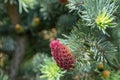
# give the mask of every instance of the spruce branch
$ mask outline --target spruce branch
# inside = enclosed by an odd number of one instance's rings
[[[39,79],[55,80],[60,80],[60,79],[63,75],[64,74],[68,71],[64,70],[61,70],[53,59],[52,57],[48,57],[48,56],[44,54],[39,53],[35,55],[33,59],[34,71],[38,72],[36,73],[41,73],[43,74],[39,76]]]
[[[106,31],[107,26],[108,27],[115,27],[116,25],[115,21],[114,23],[115,18],[114,18],[113,14],[116,10],[118,7],[114,4],[116,3],[115,1],[107,0],[84,0],[84,4],[81,4],[82,8],[78,7],[76,8],[74,5],[74,3],[80,3],[83,1],[81,0],[76,1],[70,0],[69,0],[70,2],[68,5],[69,8],[73,10],[79,9],[77,10],[79,15],[82,19],[86,21],[87,25],[87,26],[91,26],[91,28],[95,28],[95,27],[99,28],[100,31],[101,29],[104,34],[108,33]]]
[[[99,31],[93,31],[89,28],[91,27],[86,26],[86,25],[79,22],[78,22],[71,32],[71,34],[69,36],[65,35],[65,38],[67,39],[58,39],[70,48],[76,56],[75,57],[77,61],[76,65],[75,72],[79,71],[80,72],[87,72],[91,71],[92,67],[91,65],[98,62],[104,62],[110,66],[110,67],[115,68],[115,65],[114,60],[117,52],[116,47],[112,44],[113,43],[107,40],[105,35],[99,33]]]
[[[1,37],[0,40],[1,46],[0,50],[4,52],[10,53],[14,52],[15,48],[15,43],[13,39],[9,36],[3,36],[5,37]]]
[[[8,75],[6,74],[1,70],[0,71],[0,80],[8,80]]]
[[[84,0],[68,0],[69,2],[70,3],[66,5],[70,10],[70,12],[74,11],[78,11],[78,13],[82,11],[83,10],[82,7],[83,9],[82,5],[86,3],[85,2]]]

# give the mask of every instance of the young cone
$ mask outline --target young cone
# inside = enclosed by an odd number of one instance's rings
[[[103,71],[104,70],[104,66],[102,62],[100,62],[97,66],[97,67],[99,71]]]
[[[106,70],[102,72],[103,79],[104,78],[109,78],[110,74],[110,71],[108,70]]]
[[[52,40],[50,44],[51,52],[51,53],[54,59],[59,67],[64,69],[65,70],[70,70],[72,67],[73,69],[73,67],[75,63],[75,61],[71,51],[63,44],[61,43],[57,40],[53,40],[53,42]]]

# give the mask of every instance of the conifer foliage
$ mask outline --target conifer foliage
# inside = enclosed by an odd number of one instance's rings
[[[120,0],[0,0],[0,80],[120,80],[120,22]]]

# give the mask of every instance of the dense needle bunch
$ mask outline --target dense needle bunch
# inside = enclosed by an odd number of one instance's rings
[[[51,53],[58,66],[64,69],[65,70],[70,70],[73,66],[75,62],[74,58],[70,50],[64,45],[57,40],[53,40],[53,42],[52,40],[50,44],[51,52]]]

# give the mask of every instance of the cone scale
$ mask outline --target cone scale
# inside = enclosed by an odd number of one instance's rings
[[[59,67],[65,70],[71,70],[69,69],[73,68],[75,62],[72,52],[68,49],[70,48],[68,48],[63,44],[58,41],[58,40],[54,40],[50,42],[50,45],[52,57],[53,57]]]

